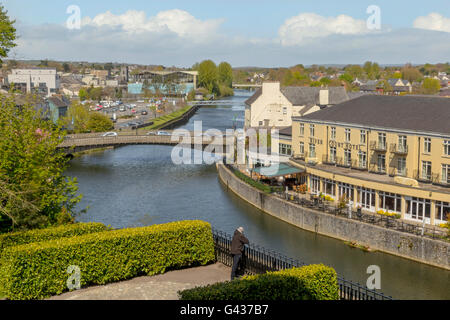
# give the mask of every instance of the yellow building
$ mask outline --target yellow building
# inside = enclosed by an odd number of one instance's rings
[[[293,117],[292,132],[292,164],[307,169],[309,192],[326,194],[336,200],[345,195],[353,207],[361,206],[365,210],[375,212],[382,211],[400,214],[403,219],[434,224],[445,223],[450,211],[450,100],[444,98],[416,96],[395,97],[391,96],[368,95],[301,117]]]

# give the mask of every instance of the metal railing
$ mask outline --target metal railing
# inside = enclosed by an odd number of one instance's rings
[[[389,170],[389,174],[390,176],[394,176],[407,177],[408,172],[407,168],[399,169],[396,167],[391,167]]]
[[[386,143],[382,143],[378,141],[371,141],[370,144],[370,150],[374,151],[385,152],[387,149]]]
[[[397,154],[404,155],[408,154],[408,147],[407,145],[403,145],[391,144],[390,147],[390,152],[393,153]]]
[[[447,231],[433,226],[427,226],[404,222],[403,220],[394,217],[378,214],[369,214],[352,210],[351,216],[349,213],[348,208],[340,208],[338,204],[332,203],[316,197],[315,198],[310,195],[312,199],[307,199],[299,195],[298,196],[288,195],[285,193],[275,193],[275,195],[288,201],[293,202],[303,207],[346,218],[351,220],[355,220],[402,232],[408,233],[437,240],[446,241],[450,241]]]
[[[242,263],[244,274],[262,274],[271,271],[277,271],[285,269],[289,269],[295,267],[301,267],[306,265],[304,262],[291,258],[279,253],[251,243],[245,246]],[[368,289],[367,287],[349,280],[342,277],[338,276],[339,295],[341,300],[393,300],[392,298],[374,290]],[[215,251],[216,261],[230,267],[232,266],[233,262],[231,251],[231,246],[232,236],[219,230],[213,229],[213,236],[215,247]]]

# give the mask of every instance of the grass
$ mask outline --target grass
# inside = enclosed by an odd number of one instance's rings
[[[144,128],[141,129],[146,130],[153,130],[161,128],[163,126],[169,122],[177,119],[180,118],[192,108],[191,106],[187,106],[175,112],[171,113],[171,114],[156,118],[152,120],[154,122],[153,125],[148,126]]]

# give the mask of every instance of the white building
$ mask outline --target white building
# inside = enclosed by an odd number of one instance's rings
[[[280,87],[280,82],[264,82],[261,88],[249,99],[245,102],[246,106],[245,113],[245,128],[256,127],[288,127],[292,125],[292,116],[302,116],[319,110],[323,108],[347,101],[349,98],[344,87],[331,87],[327,88],[309,87]]]
[[[8,75],[8,80],[9,84],[13,84],[27,93],[36,92],[44,94],[48,97],[57,92],[60,87],[60,78],[55,69],[41,68],[32,68],[28,69],[13,69],[11,74]]]

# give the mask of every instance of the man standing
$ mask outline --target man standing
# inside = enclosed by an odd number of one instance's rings
[[[239,227],[234,233],[231,245],[231,253],[233,257],[233,263],[231,275],[231,280],[234,280],[238,266],[242,259],[242,255],[244,250],[244,246],[245,244],[249,244],[249,240],[244,236],[244,229],[243,227]]]

